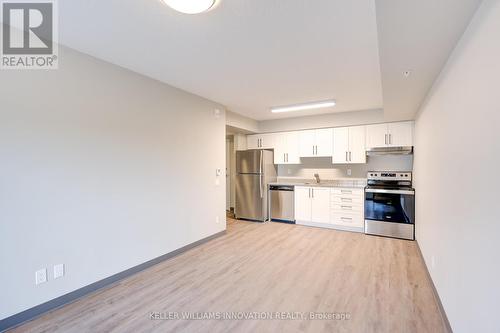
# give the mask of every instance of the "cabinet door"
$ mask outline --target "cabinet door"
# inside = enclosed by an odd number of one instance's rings
[[[300,157],[311,157],[315,156],[316,133],[316,131],[314,130],[306,130],[308,131],[303,131],[299,132],[299,151]]]
[[[349,131],[347,127],[343,128],[333,128],[333,145],[332,164],[344,164],[348,163],[348,157],[349,135]]]
[[[297,132],[288,132],[286,135],[286,152],[285,150],[286,156],[286,164],[299,164],[301,163],[300,158],[299,137],[299,133]]]
[[[396,123],[388,123],[389,144],[391,146],[413,146],[413,122],[400,122]]]
[[[311,191],[310,187],[304,187],[296,186],[294,193],[295,198],[294,203],[295,207],[295,218],[300,225],[300,221],[311,221],[311,200],[310,195]]]
[[[312,188],[312,196],[311,221],[319,223],[330,223],[330,188],[319,188]]]
[[[259,144],[260,136],[258,135],[248,135],[247,138],[247,149],[259,149]]]
[[[276,134],[272,133],[268,134],[264,134],[260,135],[261,141],[261,149],[273,149],[275,148],[275,144]]]
[[[329,157],[332,156],[333,147],[333,129],[319,129],[315,131],[315,135],[316,139],[315,142],[316,148],[316,152],[315,156],[325,157]]]
[[[349,163],[366,163],[366,148],[365,144],[366,140],[365,135],[365,126],[358,126],[354,127],[349,127]]]
[[[378,124],[374,125],[366,125],[366,148],[370,148],[385,147],[387,146],[387,137],[388,131],[387,124]]]
[[[277,133],[275,137],[274,144],[275,145],[274,150],[274,164],[284,164],[286,160],[286,135],[283,133]]]

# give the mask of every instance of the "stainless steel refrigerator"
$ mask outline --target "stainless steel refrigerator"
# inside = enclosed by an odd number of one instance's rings
[[[236,218],[263,222],[268,219],[268,183],[277,181],[277,174],[275,164],[274,166],[273,152],[268,150],[248,150],[246,151],[238,151],[236,154],[236,191],[235,214]]]

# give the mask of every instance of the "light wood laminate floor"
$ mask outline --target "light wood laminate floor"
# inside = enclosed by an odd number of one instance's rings
[[[433,295],[416,243],[347,232],[276,223],[261,224],[229,220],[227,234],[162,263],[16,328],[15,332],[252,332],[446,332],[445,327]],[[150,320],[150,312],[177,312],[239,312],[303,312],[350,313],[350,320]]]

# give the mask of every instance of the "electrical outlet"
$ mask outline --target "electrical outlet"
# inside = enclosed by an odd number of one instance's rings
[[[352,170],[351,169],[347,169],[347,175],[350,176],[352,175]]]
[[[64,276],[65,271],[64,268],[64,264],[59,264],[54,266],[54,279],[56,279]]]
[[[292,171],[289,167],[287,170],[288,175],[291,175],[292,173]]]
[[[35,272],[35,283],[36,285],[47,282],[47,272],[46,267]]]
[[[215,119],[219,119],[221,115],[221,111],[219,109],[215,109],[214,111],[214,115]]]
[[[218,217],[217,215],[215,220],[218,225],[220,222],[220,220],[219,215]]]

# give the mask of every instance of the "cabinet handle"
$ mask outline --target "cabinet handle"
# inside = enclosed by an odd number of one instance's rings
[[[348,160],[348,152],[346,150],[346,163]]]
[[[343,209],[352,210],[352,206],[348,206],[342,205],[341,208]]]
[[[349,161],[352,161],[352,152],[349,152]]]
[[[344,202],[352,202],[352,198],[341,198],[341,201]]]
[[[316,144],[315,148],[316,152],[315,153],[316,157],[318,154],[318,147]]]
[[[312,198],[314,198],[314,189],[310,189],[312,190]]]
[[[385,144],[387,145],[388,144],[387,141],[387,134],[385,134]]]
[[[389,144],[392,144],[392,134],[389,134]]]
[[[350,190],[341,190],[341,193],[350,194],[352,194],[352,191]]]
[[[352,221],[352,218],[346,217],[341,217],[341,221],[342,220]]]
[[[313,147],[313,153],[311,154],[315,155],[315,147],[313,144],[312,149]]]
[[[309,193],[307,194],[309,194],[309,198],[311,198],[311,188],[308,189]]]

